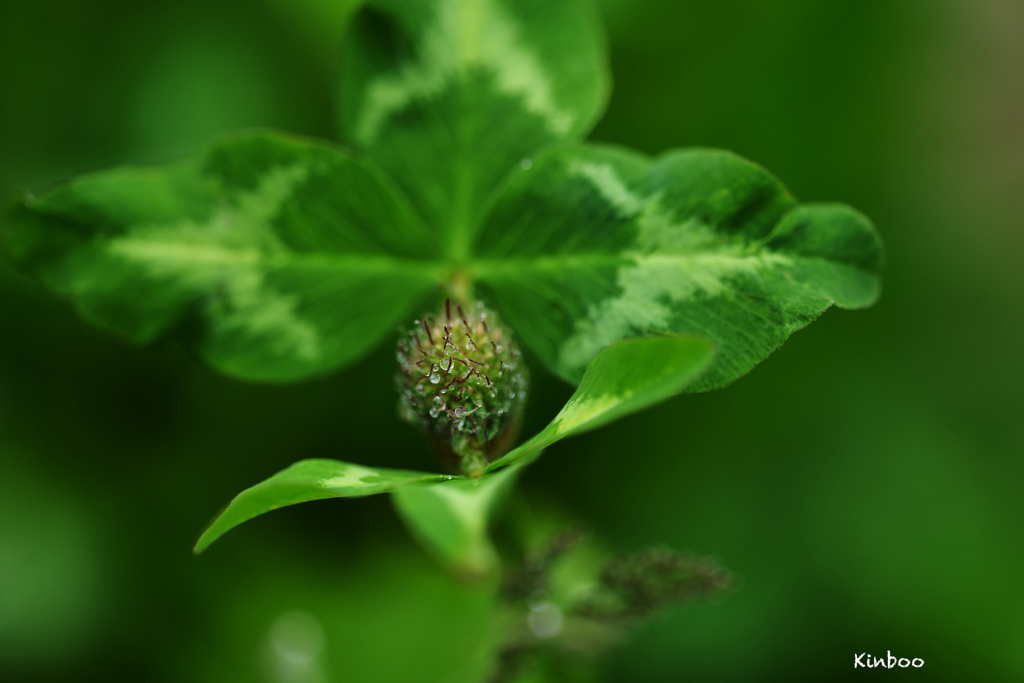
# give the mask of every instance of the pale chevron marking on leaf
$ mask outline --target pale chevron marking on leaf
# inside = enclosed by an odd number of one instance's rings
[[[623,181],[619,178],[611,164],[604,163],[582,162],[574,159],[568,166],[567,170],[570,177],[578,177],[589,181],[604,199],[617,209],[622,216],[628,218],[639,214],[650,201],[641,197],[629,190]]]
[[[374,470],[354,464],[347,464],[343,474],[322,480],[319,484],[321,487],[330,489],[335,488],[346,488],[366,485],[363,479],[369,477],[380,477],[380,473]]]
[[[560,438],[564,434],[614,408],[634,395],[635,391],[629,391],[619,395],[606,394],[582,400],[570,400],[556,418],[557,428],[555,436]]]
[[[186,221],[170,225],[138,226],[122,237],[112,240],[106,248],[110,254],[127,260],[159,279],[165,279],[198,295],[216,291],[222,298],[208,301],[217,328],[225,332],[238,332],[275,339],[281,353],[293,353],[305,360],[314,360],[321,352],[321,339],[317,330],[297,315],[298,297],[280,293],[265,283],[267,263],[285,255],[285,249],[271,229],[270,223],[294,189],[308,177],[311,168],[300,164],[270,170],[255,190],[235,195],[233,205],[219,208],[206,222]]]
[[[745,241],[725,241],[708,226],[693,219],[677,224],[662,206],[659,194],[643,198],[629,191],[610,164],[580,164],[570,167],[569,171],[590,181],[602,197],[626,217],[636,216],[638,232],[634,248],[622,254],[634,262],[618,271],[617,282],[621,295],[589,305],[587,316],[577,321],[573,335],[564,341],[559,353],[559,364],[563,369],[572,370],[584,366],[603,349],[622,339],[645,329],[667,329],[678,306],[700,295],[711,297],[729,295],[732,291],[728,281],[742,274],[753,274],[792,264],[792,258],[773,252],[758,250]]]
[[[434,22],[424,29],[420,49],[420,62],[405,65],[397,77],[383,77],[370,84],[355,129],[355,136],[364,146],[375,142],[386,120],[414,100],[429,97],[438,93],[452,80],[475,68],[482,68],[492,72],[500,93],[521,98],[527,110],[545,120],[553,133],[564,136],[575,124],[575,116],[557,105],[552,84],[537,58],[521,41],[517,24],[502,8],[497,0],[439,0]]]

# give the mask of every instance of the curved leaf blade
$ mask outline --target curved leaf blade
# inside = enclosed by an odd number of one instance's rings
[[[640,411],[681,393],[711,367],[715,357],[715,346],[704,338],[669,335],[634,338],[617,343],[600,353],[589,365],[577,389],[564,407],[546,428],[534,437],[490,465],[488,471],[514,464],[525,464],[536,458],[543,449],[564,438],[597,428],[632,413]]]
[[[395,508],[413,535],[439,562],[465,577],[478,578],[489,574],[498,566],[498,558],[488,536],[488,526],[513,485],[517,474],[516,468],[507,468],[501,472],[474,480],[458,478],[435,483],[413,484],[396,489],[392,494]]]
[[[477,243],[473,275],[527,345],[566,381],[578,382],[591,358],[621,339],[648,333],[693,333],[711,338],[720,348],[715,366],[690,389],[698,391],[722,387],[750,370],[795,332],[834,304],[848,308],[870,307],[879,296],[882,244],[873,226],[864,216],[842,205],[799,205],[779,182],[763,169],[730,153],[706,150],[674,151],[654,160],[612,147],[586,145],[555,151],[542,157],[512,181],[496,205]]]
[[[602,113],[610,87],[602,32],[590,0],[373,0],[355,17],[341,83],[341,128],[344,139],[367,154],[393,176],[445,246],[445,254],[457,260],[467,258],[482,205],[504,177],[527,156],[554,143],[583,138]]]
[[[431,235],[385,178],[371,167],[330,145],[272,133],[248,133],[215,143],[204,157],[153,168],[118,168],[80,177],[36,198],[26,197],[12,208],[6,240],[15,264],[71,300],[82,315],[96,325],[143,344],[177,331],[211,365],[238,378],[276,382],[291,381],[335,370],[367,352],[435,289],[445,272],[435,261]]]
[[[297,462],[266,480],[240,493],[203,533],[195,545],[194,552],[199,554],[229,530],[257,516],[278,508],[315,500],[344,497],[359,497],[388,492],[410,483],[448,480],[448,476],[435,474],[379,468],[370,468],[340,461],[325,459],[311,459]]]

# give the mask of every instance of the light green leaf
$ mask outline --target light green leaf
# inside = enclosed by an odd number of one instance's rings
[[[342,80],[342,128],[345,139],[373,159],[393,176],[443,242],[446,256],[464,261],[479,224],[481,206],[510,170],[542,147],[583,137],[604,109],[609,87],[602,35],[590,0],[374,0],[355,18]]]
[[[526,464],[536,458],[542,450],[563,438],[591,430],[665,400],[683,391],[696,380],[712,365],[715,355],[714,344],[703,338],[668,335],[634,338],[617,343],[600,353],[589,365],[576,391],[559,413],[543,431],[490,465],[488,471],[514,464]]]
[[[449,480],[446,475],[366,467],[334,460],[313,459],[300,461],[260,483],[240,493],[203,533],[193,550],[199,554],[227,531],[252,518],[278,508],[314,500],[344,497],[360,497],[391,491],[400,486],[411,483]]]
[[[498,558],[488,536],[488,525],[515,481],[518,468],[507,468],[501,472],[473,480],[459,478],[432,484],[413,484],[394,490],[393,497],[395,507],[416,539],[443,564],[466,577],[480,577],[488,574],[497,567]]]
[[[249,133],[215,143],[204,157],[153,168],[118,168],[81,177],[35,198],[27,197],[13,206],[5,242],[16,264],[71,300],[87,320],[136,341],[149,342],[175,330],[213,366],[236,377],[267,381],[290,381],[334,370],[364,354],[420,305],[446,274],[436,263],[432,238],[410,208],[378,173],[334,146],[271,133]]]
[[[715,364],[690,390],[718,388],[738,378],[833,304],[852,309],[871,305],[880,293],[881,242],[871,223],[862,215],[842,205],[798,205],[784,187],[763,169],[728,152],[697,150],[669,152],[654,160],[616,148],[590,145],[562,149],[545,155],[514,179],[500,198],[478,240],[471,272],[527,345],[564,379],[578,382],[589,362],[603,349],[624,338],[651,333],[695,333],[712,339],[720,350]]]

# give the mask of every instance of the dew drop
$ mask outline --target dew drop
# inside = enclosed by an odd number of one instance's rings
[[[440,383],[441,377],[436,371],[431,374],[429,378],[431,383],[436,385]]]
[[[524,170],[528,170],[532,167],[533,163],[530,158],[524,158],[520,163],[521,168]]]
[[[531,611],[528,616],[528,624],[531,631],[539,638],[545,639],[555,637],[562,631],[564,619],[561,609],[552,603],[544,603],[535,607],[531,607]]]
[[[454,413],[457,418],[462,418],[465,413],[466,412],[464,407],[460,406],[455,409]]]
[[[438,408],[434,407],[429,410],[429,414],[431,418],[437,418],[440,413],[440,411]]]

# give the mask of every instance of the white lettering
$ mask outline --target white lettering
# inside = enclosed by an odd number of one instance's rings
[[[879,667],[883,668],[892,669],[897,667],[904,668],[911,666],[916,668],[920,668],[924,666],[924,660],[921,658],[907,659],[909,658],[898,658],[892,654],[892,650],[887,650],[887,657],[875,657],[868,653],[854,654],[854,668],[875,668]]]

